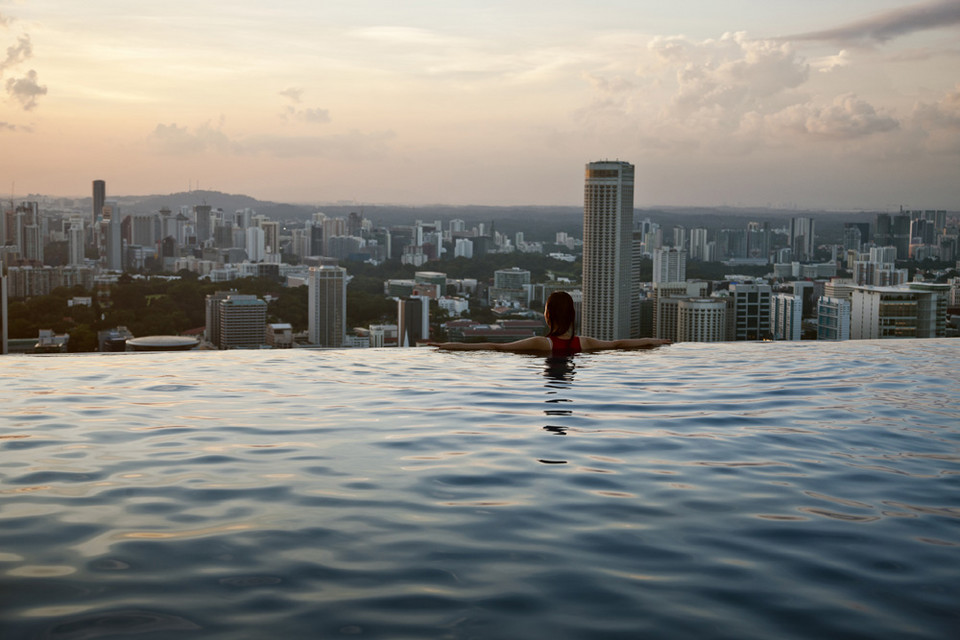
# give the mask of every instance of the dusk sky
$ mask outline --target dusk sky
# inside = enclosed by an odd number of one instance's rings
[[[358,0],[340,1],[168,0],[150,3],[125,0],[0,0],[0,193],[88,196],[92,179],[105,179],[109,196],[171,193],[193,186],[285,202],[582,205],[583,165],[598,159],[624,159],[637,165],[636,205],[720,205],[893,210],[898,207],[960,209],[960,0],[913,3],[895,0],[605,0],[510,0]]]

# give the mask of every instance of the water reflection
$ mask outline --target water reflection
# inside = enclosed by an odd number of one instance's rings
[[[563,403],[572,403],[571,398],[557,397],[562,391],[571,389],[576,367],[573,356],[552,356],[545,358],[544,376],[547,380],[546,385],[548,398],[545,402],[551,406],[544,410],[545,415],[553,417],[558,416],[569,416],[573,413],[571,409],[563,408]],[[542,428],[555,435],[566,436],[568,427],[548,424]]]

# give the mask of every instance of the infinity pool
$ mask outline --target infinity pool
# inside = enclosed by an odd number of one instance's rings
[[[765,638],[952,638],[960,630],[960,340],[899,342],[682,344],[651,351],[581,355],[561,360],[497,353],[441,353],[430,350],[204,352],[0,357],[0,638],[103,638]]]

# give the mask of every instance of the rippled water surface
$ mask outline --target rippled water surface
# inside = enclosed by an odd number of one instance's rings
[[[960,340],[888,342],[678,345],[653,351],[580,355],[566,361],[496,353],[439,353],[429,350],[208,352],[35,357],[0,358],[0,630],[1,638],[537,638],[952,638],[960,634]]]

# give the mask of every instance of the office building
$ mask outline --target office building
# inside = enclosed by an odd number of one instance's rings
[[[415,347],[418,341],[424,341],[429,339],[429,297],[413,297],[398,300],[398,347]]]
[[[706,228],[695,228],[690,230],[689,253],[689,257],[693,260],[697,260],[704,261],[708,259],[708,232]]]
[[[891,287],[861,286],[853,287],[851,301],[851,339],[880,339],[945,337],[948,285],[913,283],[909,286]]]
[[[840,341],[850,339],[851,306],[849,298],[824,295],[819,298],[818,303],[817,328],[817,340]]]
[[[663,306],[660,302],[672,298],[702,298],[707,296],[709,289],[708,283],[700,281],[684,282],[672,282],[654,283],[650,300],[650,304],[652,308],[652,322],[651,332],[654,337],[676,340],[676,314],[679,309],[675,306]]]
[[[653,251],[653,266],[652,283],[662,283],[683,282],[686,278],[686,252],[675,248],[664,248]]]
[[[68,241],[68,264],[72,266],[80,266],[84,264],[85,254],[85,243],[83,218],[78,217],[70,219],[67,231]]]
[[[308,335],[310,343],[324,347],[339,348],[343,345],[346,334],[346,298],[347,272],[343,267],[325,265],[310,268],[308,278]]]
[[[733,301],[733,310],[734,340],[760,340],[771,337],[770,324],[770,307],[772,291],[770,285],[754,283],[734,283],[729,286],[730,295]]]
[[[631,317],[631,284],[633,204],[634,186],[634,165],[616,160],[586,164],[584,203],[583,274],[582,279],[583,301],[582,333],[595,338],[611,340],[629,338]]]
[[[816,246],[815,242],[814,219],[806,217],[797,217],[791,219],[790,228],[790,241],[794,259],[800,261],[809,261],[813,260]]]
[[[678,342],[718,342],[725,341],[727,305],[723,299],[694,297],[692,298],[667,298],[663,300],[665,304],[661,317],[668,322],[671,316],[675,316],[676,326],[673,339]],[[675,311],[671,308],[675,305]]]
[[[204,204],[204,205],[194,205],[195,227],[195,231],[198,244],[203,244],[211,237],[212,233],[211,215],[212,207]]]
[[[91,223],[95,229],[96,225],[102,214],[102,209],[105,203],[105,181],[101,180],[94,180],[92,183],[92,216]]]
[[[267,303],[253,295],[245,295],[231,294],[219,302],[219,341],[217,345],[219,349],[252,348],[258,348],[265,344],[265,338]]]

